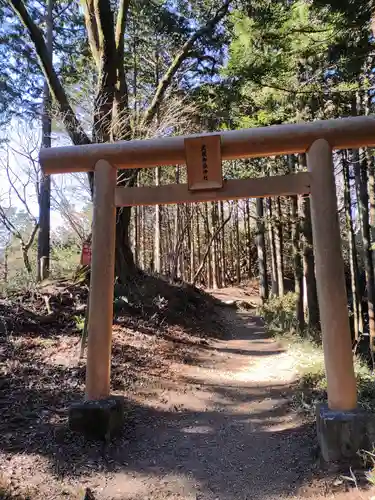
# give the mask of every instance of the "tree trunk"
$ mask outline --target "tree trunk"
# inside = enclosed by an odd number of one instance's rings
[[[51,181],[50,176],[42,173],[40,182],[39,205],[39,228],[38,241],[37,264],[37,281],[41,281],[48,278],[50,265],[49,261],[50,257],[50,209],[51,187]],[[51,148],[51,143],[52,121],[50,115],[51,109],[51,96],[47,80],[44,82],[43,97],[42,134],[42,148]],[[50,57],[52,60],[53,46],[53,0],[48,0],[47,4],[46,21],[46,46]]]
[[[117,210],[116,238],[115,259],[115,271],[120,283],[124,283],[130,278],[134,277],[138,270],[134,262],[133,254],[131,250],[131,245],[129,239],[129,230],[131,214],[131,207],[123,207]],[[144,217],[141,217],[142,239],[142,259],[143,265],[145,265],[144,258],[145,258],[144,251]]]
[[[257,233],[256,240],[257,244],[258,262],[259,271],[260,287],[260,297],[264,303],[268,298],[268,282],[267,269],[266,254],[264,230],[264,223],[263,216],[264,218],[263,202],[263,198],[257,198],[256,201],[257,223]]]
[[[208,208],[208,202],[204,203],[204,214],[205,218],[204,222],[205,226],[205,242],[208,248],[210,239],[209,221]],[[208,252],[207,259],[207,286],[210,290],[213,286],[212,267],[211,258],[211,254],[210,247]]]
[[[115,24],[114,15],[111,2],[106,1],[92,2],[83,2],[83,9],[89,44],[97,70],[96,78],[98,87],[94,102],[92,142],[89,138],[73,110],[61,81],[52,63],[42,32],[32,18],[25,3],[21,0],[10,0],[10,5],[23,24],[29,35],[35,49],[40,67],[48,83],[62,121],[73,144],[80,145],[93,142],[104,143],[120,139],[128,139],[130,133],[128,96],[126,74],[124,61],[125,33],[130,3],[129,1],[120,2]],[[154,118],[166,94],[176,75],[186,60],[191,57],[195,44],[213,30],[229,12],[231,0],[226,0],[204,24],[197,27],[176,53],[160,80],[150,104],[144,112],[141,122],[144,128],[148,127]],[[119,278],[123,280],[137,270],[129,247],[116,249],[116,270],[124,272]],[[117,212],[117,246],[123,247],[129,245],[129,232],[130,210],[124,209]],[[92,188],[93,175],[89,175],[89,180]],[[121,255],[125,260],[120,263]]]
[[[313,241],[311,221],[310,200],[308,196],[301,197],[302,237],[303,235],[303,264],[306,290],[308,311],[308,325],[310,329],[316,330],[320,330],[320,325],[317,292],[315,270],[315,260],[313,250]],[[306,165],[306,154],[300,154],[299,159],[300,169],[305,171]]]
[[[277,275],[278,288],[279,296],[284,296],[284,274],[283,251],[283,242],[282,221],[280,201],[279,196],[276,201],[276,206],[277,218],[275,230],[275,251],[276,255]]]
[[[240,258],[241,260],[240,249],[240,244],[239,223],[239,205],[237,199],[235,202],[234,200],[235,208],[235,226],[236,248],[236,280],[237,284],[240,284],[241,280],[241,265]]]
[[[139,207],[135,206],[137,207],[133,207],[133,226],[134,234],[133,238],[134,238],[133,244],[134,252],[134,262],[136,266],[139,266]]]
[[[154,268],[156,273],[161,273],[161,209],[160,205],[155,205],[155,222],[154,245]],[[160,167],[156,166],[155,169],[155,186],[160,186]]]
[[[221,254],[221,278],[222,286],[226,287],[226,267],[225,242],[225,227],[223,223],[224,219],[224,204],[221,200],[219,204],[220,208],[220,224],[222,227],[221,236],[220,234]]]
[[[232,219],[231,224],[231,225],[229,229],[229,244],[230,272],[230,281],[232,285],[234,281],[233,274],[234,276],[234,251],[233,232],[233,221]]]
[[[196,210],[196,225],[197,243],[197,261],[200,262],[201,260],[201,242],[200,225],[199,210]]]
[[[145,211],[146,207],[141,205],[140,210],[140,215],[141,213],[140,222],[140,235],[141,249],[140,247],[141,253],[141,265],[143,270],[145,270],[146,266],[146,253],[145,224]]]
[[[218,289],[217,270],[217,242],[215,237],[211,246],[211,260],[212,272],[211,270],[212,278],[212,285],[213,289]],[[211,202],[210,212],[211,228],[211,236],[216,232],[216,222],[215,207],[215,203]]]
[[[317,292],[315,270],[315,259],[313,251],[313,246],[311,220],[310,201],[308,197],[301,197],[301,210],[302,224],[303,246],[303,266],[305,282],[308,313],[308,325],[310,329],[320,329],[319,314]]]
[[[170,279],[171,275],[171,257],[173,249],[173,245],[172,238],[173,233],[170,215],[171,211],[169,206],[165,212],[164,221],[166,226],[166,230],[165,239],[166,237],[164,252],[163,251],[164,259],[164,265],[165,273]]]
[[[375,245],[375,168],[374,159],[370,152],[368,148],[366,150],[366,156],[368,167],[368,188],[370,211],[370,224],[371,246],[372,257],[373,263],[374,267],[375,255],[375,250],[372,245]]]
[[[370,240],[369,210],[368,206],[367,173],[367,162],[364,153],[361,161],[358,150],[353,150],[353,161],[356,174],[355,179],[357,186],[357,192],[359,192],[359,196],[358,200],[360,205],[363,252],[367,289],[368,316],[369,321],[370,344],[372,355],[375,349],[375,325],[374,302],[375,297],[374,274],[372,255]]]
[[[300,334],[304,331],[305,327],[303,291],[303,272],[300,242],[300,223],[298,213],[298,196],[292,196],[291,199],[292,204],[291,208],[292,228],[293,265],[294,273],[294,289],[296,296],[296,312],[297,328]]]
[[[190,272],[189,281],[192,282],[193,280],[194,275],[195,271],[195,235],[194,218],[194,214],[193,212],[195,208],[191,206],[190,209],[192,212],[190,215]]]
[[[7,242],[5,246],[4,253],[4,276],[3,274],[4,283],[6,284],[8,283],[9,271],[9,243]]]
[[[247,254],[247,258],[248,278],[252,279],[251,259],[252,261],[251,246],[251,226],[250,219],[251,221],[250,214],[250,203],[249,199],[246,199],[245,204],[246,202],[246,215],[245,219],[246,221],[245,226],[246,236]]]
[[[221,265],[221,258],[220,260],[221,252],[221,242],[220,238],[223,231],[219,231],[214,241],[215,246],[216,262],[216,279],[218,287],[219,288],[223,287],[222,286]],[[219,210],[219,206],[218,202],[214,202],[215,225],[215,229],[216,228],[220,227]]]
[[[21,249],[23,260],[24,266],[28,274],[31,275],[32,273],[32,269],[28,253],[28,249],[22,242],[21,245]]]
[[[277,261],[276,256],[275,241],[274,224],[272,206],[272,202],[271,198],[268,198],[266,204],[267,202],[268,216],[268,231],[269,243],[271,262],[271,282],[272,284],[271,289],[272,295],[277,296],[279,295],[278,281],[277,274]]]
[[[206,248],[204,254],[196,272],[193,279],[193,284],[195,284],[201,274],[203,270],[210,253],[211,248],[214,242],[218,235],[221,231],[223,226],[227,224],[231,218],[232,213],[230,212],[227,218],[223,221],[222,226],[220,225],[214,229],[212,234],[206,233],[206,238],[208,238],[206,241]],[[208,273],[210,270],[212,266],[208,265]],[[204,204],[207,206],[207,203]],[[210,287],[210,284],[207,285]]]
[[[180,207],[177,203],[175,206],[174,219],[174,227],[173,246],[172,267],[171,276],[172,282],[176,280],[178,274],[179,260],[179,246],[180,220]],[[176,165],[175,170],[175,180],[176,184],[179,184],[180,170],[178,165]]]
[[[342,164],[344,183],[344,197],[347,233],[349,250],[349,258],[352,296],[354,324],[354,336],[355,340],[358,340],[359,336],[363,331],[362,308],[358,284],[358,263],[355,238],[353,227],[350,185],[349,166],[344,152],[342,155]]]

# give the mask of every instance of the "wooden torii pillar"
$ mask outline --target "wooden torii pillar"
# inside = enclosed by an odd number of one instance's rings
[[[335,185],[332,162],[332,149],[354,148],[375,145],[375,117],[369,116],[307,123],[282,125],[196,136],[180,137],[45,149],[41,149],[40,160],[43,169],[46,174],[94,171],[94,208],[88,346],[86,380],[86,400],[99,401],[110,396],[110,371],[111,351],[116,207],[126,206],[209,201],[310,193],[318,293],[328,390],[328,404],[331,411],[348,412],[356,408],[356,384],[354,375],[343,261],[341,253],[339,225],[337,214]],[[200,177],[189,176],[189,185],[126,188],[116,187],[117,169],[143,168],[198,161],[210,143],[209,156],[221,155],[223,159],[234,159],[303,153],[307,153],[308,172],[264,178],[221,181],[216,174],[211,178],[204,172],[206,185],[194,191],[194,184],[200,184]]]

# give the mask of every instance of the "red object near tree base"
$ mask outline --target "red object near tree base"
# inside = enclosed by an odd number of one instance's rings
[[[91,263],[91,245],[89,242],[85,242],[83,245],[81,255],[81,265],[85,266],[89,266]]]

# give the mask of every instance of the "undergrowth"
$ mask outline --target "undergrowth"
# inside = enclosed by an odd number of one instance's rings
[[[281,333],[293,331],[297,330],[296,317],[296,294],[291,292],[290,292],[281,297],[272,297],[264,304],[260,308],[258,312],[263,318],[269,331],[273,333]]]
[[[295,314],[296,298],[294,293],[289,293],[281,297],[273,297],[264,305],[260,308],[259,313],[265,321],[267,330],[283,344],[295,361],[295,369],[299,375],[296,389],[292,404],[294,408],[310,417],[315,415],[316,405],[327,401],[327,384],[325,375],[323,351],[318,332],[312,332],[307,330],[303,332],[297,332]],[[375,411],[375,375],[361,359],[355,358],[354,363],[357,382],[359,407],[369,410]]]
[[[292,407],[296,412],[301,413],[310,420],[314,420],[317,405],[327,402],[327,382],[325,374],[323,349],[321,344],[320,333],[307,331],[298,332],[295,318],[296,300],[295,294],[289,293],[282,297],[276,297],[272,298],[260,308],[259,313],[264,319],[268,332],[275,336],[288,352],[295,362],[294,367],[298,375],[295,389],[292,399]],[[357,382],[358,400],[359,407],[371,411],[375,411],[375,374],[371,371],[366,363],[359,358],[355,356],[354,365]],[[375,447],[372,451],[362,450],[359,454],[363,465],[366,470],[365,479],[371,486],[375,486]],[[350,470],[350,476],[342,477],[358,487],[356,475]]]

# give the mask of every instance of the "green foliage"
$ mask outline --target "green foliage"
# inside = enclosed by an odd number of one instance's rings
[[[71,244],[63,245],[55,245],[51,250],[51,261],[50,265],[51,271],[51,277],[56,278],[71,278],[80,264],[80,257],[81,249],[76,242]]]
[[[297,328],[296,319],[296,294],[290,292],[281,297],[272,297],[259,309],[259,313],[263,318],[268,329],[275,334],[280,334],[289,332]]]
[[[24,268],[15,268],[6,283],[4,280],[0,280],[0,296],[6,296],[13,293],[14,291],[18,291],[22,290],[27,291],[35,289],[36,283],[35,276],[28,274]]]
[[[0,294],[5,295],[15,290],[28,290],[33,289],[36,285],[36,273],[37,245],[35,241],[29,252],[29,257],[32,269],[31,275],[26,271],[23,260],[22,254],[18,240],[14,237],[8,246],[7,255],[7,271],[5,271],[5,264],[4,260],[5,256],[4,249],[0,249]],[[72,278],[80,264],[81,242],[69,226],[65,226],[63,231],[57,230],[51,243],[50,268],[50,275],[51,279]],[[18,226],[21,231],[23,226]],[[27,234],[27,226],[25,230]]]
[[[43,87],[43,78],[34,49],[29,39],[24,34],[24,28],[6,1],[1,3],[0,16],[0,37],[2,42],[0,46],[0,88],[2,98],[0,102],[0,121],[7,121],[16,116],[26,118],[39,119]],[[89,75],[90,62],[88,58],[87,43],[82,16],[82,12],[78,3],[61,0],[53,0],[54,33],[53,48],[55,59],[55,68],[68,87],[76,85],[78,80]],[[47,0],[36,2],[32,0],[26,0],[25,4],[32,18],[44,34],[46,29],[45,16],[47,9]]]
[[[231,15],[232,37],[229,47],[229,57],[223,75],[236,85],[238,98],[232,105],[232,120],[240,127],[256,126],[317,118],[329,118],[351,113],[350,106],[354,93],[359,87],[359,77],[371,52],[372,41],[369,35],[370,19],[373,9],[372,2],[346,1],[348,9],[342,8],[334,1],[329,2],[296,0],[290,2],[262,0],[250,7],[234,10]],[[368,80],[362,78],[361,84],[368,86]]]
[[[78,331],[82,332],[84,328],[85,322],[85,318],[82,316],[74,316],[74,318],[73,318],[75,322],[76,328]]]
[[[302,342],[295,338],[290,336],[288,339],[290,349],[298,352],[301,360],[298,371],[300,375],[296,392],[293,398],[293,406],[297,411],[301,411],[312,418],[315,417],[316,404],[325,403],[327,399],[327,382],[324,369],[324,360],[322,347],[310,341],[306,340]],[[369,411],[375,411],[375,375],[364,362],[357,358],[354,364],[357,382],[358,398],[358,403],[360,407]]]

